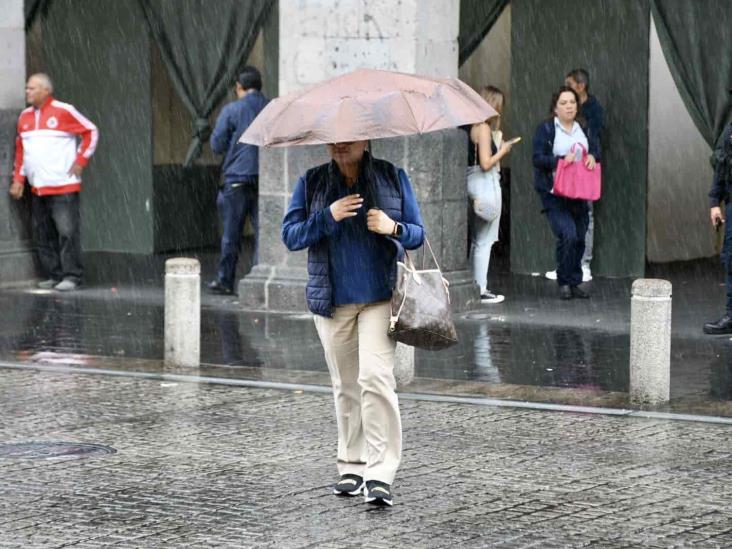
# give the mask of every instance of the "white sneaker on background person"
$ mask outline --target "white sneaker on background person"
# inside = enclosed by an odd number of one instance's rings
[[[552,280],[556,280],[557,278],[556,270],[552,270],[554,271],[548,271],[545,273],[545,277],[548,279]]]
[[[483,292],[480,297],[481,303],[486,304],[497,304],[502,302],[506,299],[504,296],[499,294],[495,294],[490,291]]]

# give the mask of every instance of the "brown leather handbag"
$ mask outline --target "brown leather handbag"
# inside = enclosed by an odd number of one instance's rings
[[[396,341],[422,349],[433,350],[440,350],[455,344],[458,340],[452,316],[449,293],[449,284],[442,274],[429,242],[425,238],[425,243],[437,268],[417,270],[408,254],[404,253],[404,261],[397,261],[397,280],[391,300],[391,314],[388,335]]]

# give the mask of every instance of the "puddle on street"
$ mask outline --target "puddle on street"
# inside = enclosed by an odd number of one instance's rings
[[[440,352],[417,351],[416,376],[437,379],[624,392],[628,390],[629,336],[625,334],[593,329],[581,329],[511,323],[471,314],[457,321],[460,344]],[[163,310],[162,306],[118,300],[75,299],[46,294],[0,294],[0,300],[4,313],[0,322],[0,351],[6,356],[15,356],[25,361],[84,365],[89,355],[133,358],[160,359],[163,355]],[[263,314],[206,308],[202,312],[201,362],[229,366],[260,366],[287,370],[326,371],[322,351],[310,315]],[[672,396],[703,395],[713,399],[732,400],[732,341],[728,338],[674,339],[672,346]]]

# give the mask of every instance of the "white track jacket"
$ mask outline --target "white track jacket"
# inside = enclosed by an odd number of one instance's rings
[[[49,97],[40,108],[29,107],[20,114],[17,127],[14,180],[22,182],[29,181],[33,193],[41,196],[81,191],[81,179],[68,173],[74,162],[85,167],[95,150],[99,135],[97,127],[72,106]],[[77,137],[82,138],[77,147]]]

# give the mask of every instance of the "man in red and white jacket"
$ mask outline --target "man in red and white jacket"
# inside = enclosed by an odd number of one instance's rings
[[[98,128],[71,105],[54,99],[52,82],[47,75],[39,73],[31,76],[26,85],[26,100],[31,106],[20,113],[17,128],[14,177],[9,192],[14,199],[21,199],[27,180],[32,194],[32,214],[33,236],[41,265],[48,279],[38,283],[39,288],[67,291],[76,289],[81,282],[82,276],[80,234],[79,193],[81,189],[81,174],[95,150],[98,140]]]

